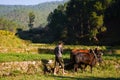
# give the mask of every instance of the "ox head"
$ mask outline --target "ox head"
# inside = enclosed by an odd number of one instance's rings
[[[103,52],[100,50],[98,50],[96,54],[96,51],[95,53],[97,57],[97,62],[99,63],[98,66],[101,62],[102,64],[103,58],[102,60]]]
[[[100,50],[96,49],[94,50],[90,49],[90,53],[94,54],[95,57],[98,63],[98,66],[101,62],[102,64],[103,59],[102,58],[103,52]]]
[[[96,48],[95,50],[91,49],[89,49],[89,53],[93,55],[95,59],[95,61],[98,65],[102,63],[103,59],[102,61],[102,55],[103,55],[102,51],[98,50],[96,52]]]

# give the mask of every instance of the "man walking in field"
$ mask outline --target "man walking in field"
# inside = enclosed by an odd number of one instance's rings
[[[62,73],[65,74],[64,69],[64,62],[62,57],[63,49],[63,43],[64,42],[60,41],[57,46],[56,46],[54,50],[55,58],[55,64],[54,71],[54,75],[56,75],[58,65],[59,66],[60,65],[62,69]]]

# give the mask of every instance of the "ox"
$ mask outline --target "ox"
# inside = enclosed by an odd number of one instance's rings
[[[86,50],[83,52],[79,50],[75,51],[72,51],[71,54],[71,60],[73,61],[74,65],[74,69],[76,72],[79,66],[83,72],[83,69],[84,71],[87,66],[88,65],[89,65],[91,69],[91,74],[92,72],[93,65],[94,67],[98,61],[100,64],[102,61],[102,54],[99,50],[96,54],[95,52],[96,51],[94,51],[90,49],[91,50]],[[84,65],[84,67],[81,66]]]
[[[75,55],[76,55],[80,52],[81,53],[89,53],[91,50],[77,49],[73,49],[70,54],[70,59],[73,63],[74,59],[73,59]]]

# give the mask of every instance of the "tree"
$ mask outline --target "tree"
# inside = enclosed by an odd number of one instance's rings
[[[70,0],[68,3],[67,10],[66,8],[66,13],[68,20],[68,34],[70,43],[79,43],[81,40],[81,38],[86,37],[89,33],[90,26],[89,23],[89,12],[90,14],[89,8],[91,8],[90,5],[90,0]]]
[[[35,16],[34,12],[30,12],[29,15],[29,21],[28,25],[30,29],[32,29],[34,25],[34,22]]]
[[[120,33],[119,29],[120,25],[120,0],[113,0],[112,4],[108,7],[107,8],[104,13],[105,14],[104,21],[105,25],[107,28],[107,33],[105,35],[107,36],[104,38],[104,42],[108,45],[108,44],[115,45],[120,45],[120,39],[119,35]]]
[[[56,9],[55,9],[53,13],[52,12],[50,18],[49,23],[50,25],[48,25],[49,27],[54,33],[53,32],[54,38],[56,35],[56,39],[60,39],[62,34],[65,39],[66,39],[66,43],[71,44],[77,44],[84,43],[82,44],[89,43],[95,43],[95,41],[99,42],[101,38],[101,37],[98,35],[106,31],[107,29],[104,23],[104,18],[105,14],[104,13],[106,9],[107,8],[111,5],[113,1],[111,0],[70,0],[67,4],[66,2],[66,6],[60,6]],[[59,15],[62,14],[62,16]],[[49,26],[51,25],[51,27]]]
[[[66,15],[64,9],[65,11],[65,6],[63,5],[59,5],[57,9],[56,9],[52,12],[49,14],[48,19],[48,23],[49,31],[50,35],[54,40],[55,41],[62,39],[66,37],[65,33],[66,19]]]
[[[97,41],[98,43],[99,39],[98,40],[97,35],[101,33],[106,31],[107,30],[105,26],[104,25],[104,12],[107,6],[107,4],[106,6],[104,0],[95,0],[97,1],[93,1],[91,10],[90,11],[90,17],[89,15],[90,19],[89,17],[90,21],[90,26],[91,26],[89,39],[95,41],[93,42]]]

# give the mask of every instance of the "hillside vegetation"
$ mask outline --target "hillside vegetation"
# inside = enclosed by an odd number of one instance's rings
[[[1,30],[0,31],[0,40],[1,38],[0,43],[0,48],[4,47],[5,49],[5,47],[14,48],[21,48],[26,47],[26,45],[25,40],[24,42],[21,38],[20,40],[16,35],[15,37],[15,33],[9,31]]]
[[[20,28],[24,29],[26,27],[24,26],[23,26],[15,22],[4,18],[0,18],[0,30],[6,30],[14,32],[16,32],[16,30]]]
[[[34,5],[30,5],[26,6],[22,5],[0,5],[0,18],[5,18],[5,19],[13,21],[23,26],[26,26],[27,29],[29,19],[28,21],[28,19],[29,15],[28,17],[29,12],[32,12],[30,11],[34,12],[35,16],[36,16],[34,24],[34,27],[45,26],[47,23],[47,18],[50,12],[52,12],[56,7],[57,9],[57,6],[64,3],[64,1],[62,2],[57,1],[55,2],[41,3],[42,4]]]

